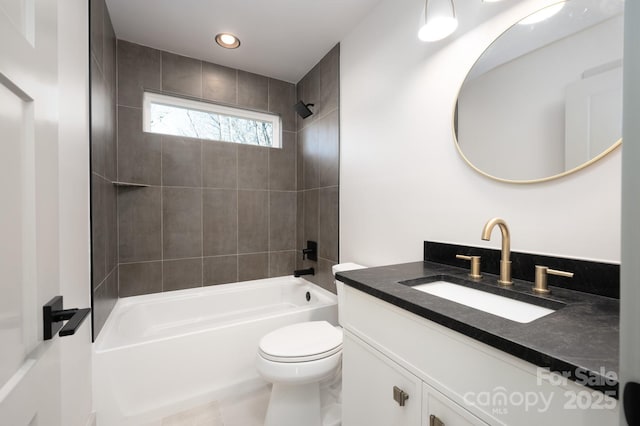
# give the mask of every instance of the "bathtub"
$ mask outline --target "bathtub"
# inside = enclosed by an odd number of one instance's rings
[[[266,384],[259,378],[254,365],[259,339],[270,331],[292,323],[324,319],[337,326],[337,299],[335,295],[301,278],[280,277],[267,279],[124,298],[118,301],[94,345],[94,404],[99,426],[152,424],[152,420],[197,404],[215,400],[231,391]]]

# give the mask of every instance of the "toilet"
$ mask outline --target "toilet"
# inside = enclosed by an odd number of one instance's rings
[[[270,332],[261,339],[256,360],[256,366],[259,374],[273,385],[264,425],[269,426],[322,426],[321,382],[334,377],[340,372],[342,353],[342,329],[333,325],[326,321],[312,321],[289,325]],[[333,266],[333,272],[364,268],[355,264],[343,264]]]

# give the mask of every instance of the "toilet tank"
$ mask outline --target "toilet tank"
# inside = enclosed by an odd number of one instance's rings
[[[332,268],[332,272],[336,286],[338,299],[338,323],[342,326],[342,305],[341,301],[344,296],[343,290],[344,284],[335,278],[336,273],[341,272],[360,269],[365,269],[368,267],[353,263],[341,263],[333,266]]]

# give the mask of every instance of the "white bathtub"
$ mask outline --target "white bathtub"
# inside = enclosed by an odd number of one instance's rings
[[[94,345],[94,402],[99,426],[139,425],[170,412],[214,399],[231,389],[263,384],[255,369],[254,363],[259,340],[265,334],[275,329],[292,323],[315,320],[326,320],[337,326],[337,299],[335,295],[301,278],[281,277],[268,279],[125,298],[118,301]]]

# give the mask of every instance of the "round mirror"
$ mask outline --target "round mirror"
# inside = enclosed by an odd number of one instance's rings
[[[566,175],[598,160],[620,145],[622,129],[623,0],[568,0],[541,10],[512,26],[490,45],[470,70],[460,90],[454,117],[454,130],[458,150],[467,163],[482,174],[501,181],[529,183],[543,181]]]

